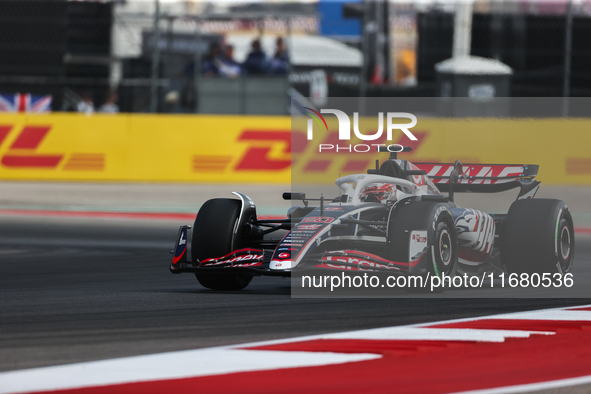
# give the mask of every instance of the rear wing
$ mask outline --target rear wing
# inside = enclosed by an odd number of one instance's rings
[[[464,192],[487,193],[501,192],[515,188],[521,188],[518,199],[533,198],[539,187],[540,182],[534,179],[539,170],[539,165],[519,164],[477,164],[473,163],[463,164],[457,163],[412,163],[418,168],[425,171],[427,175],[441,192]]]

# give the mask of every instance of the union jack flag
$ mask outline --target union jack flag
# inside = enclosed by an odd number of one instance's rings
[[[38,113],[51,112],[52,95],[37,95],[16,93],[14,94],[0,94],[0,112],[29,112]]]

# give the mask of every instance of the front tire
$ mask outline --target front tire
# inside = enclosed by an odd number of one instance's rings
[[[516,200],[510,207],[507,218],[502,228],[501,239],[501,261],[510,273],[568,273],[572,271],[575,244],[574,227],[572,216],[565,203],[559,200],[548,199]]]
[[[457,235],[452,214],[446,204],[433,202],[409,202],[395,209],[390,219],[388,233],[390,255],[394,261],[409,261],[409,249],[410,235],[413,230],[427,230],[427,244],[428,248],[416,267],[409,267],[409,275],[425,275],[429,273],[440,277],[444,274],[449,277],[455,276],[458,264],[458,248]]]
[[[241,207],[240,201],[232,199],[213,199],[208,201],[200,208],[194,223],[191,244],[193,263],[209,258],[221,257],[242,247],[242,240],[239,234],[234,233],[239,216]],[[222,290],[227,291],[244,289],[252,280],[253,275],[231,274],[195,274],[197,279],[202,286],[214,290]]]

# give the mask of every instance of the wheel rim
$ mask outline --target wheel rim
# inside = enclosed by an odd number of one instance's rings
[[[440,258],[442,262],[446,267],[451,263],[452,249],[451,238],[447,230],[444,229],[440,234],[439,239],[439,252]]]
[[[570,231],[568,227],[569,226],[563,226],[561,230],[559,242],[560,248],[561,253],[563,260],[568,260],[568,259],[570,255],[571,245],[571,240]]]

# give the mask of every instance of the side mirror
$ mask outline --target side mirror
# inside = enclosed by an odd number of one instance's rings
[[[463,167],[462,163],[458,160],[456,160],[454,164],[454,169],[456,172],[458,176],[463,175],[464,171],[463,172]]]
[[[458,183],[460,177],[463,177],[463,167],[462,163],[458,160],[456,160],[454,164],[454,168],[451,174],[450,173],[449,186],[449,200],[453,202],[454,200],[454,190],[455,186],[454,185]]]
[[[298,193],[288,192],[284,192],[282,196],[284,200],[305,200],[305,193]]]

